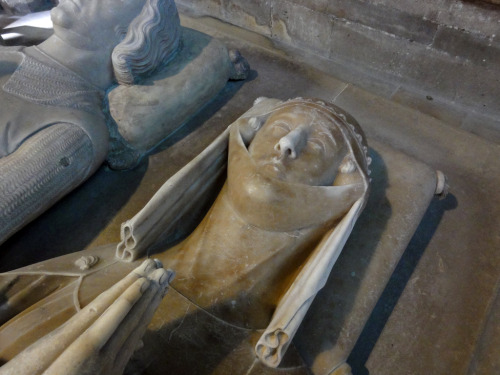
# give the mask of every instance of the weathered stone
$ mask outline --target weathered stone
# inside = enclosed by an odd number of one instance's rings
[[[204,310],[225,325],[239,327],[262,363],[270,367],[279,366],[316,294],[323,288],[328,276],[368,199],[371,159],[362,129],[351,116],[336,106],[318,99],[299,98],[286,101],[261,98],[196,158],[165,183],[141,211],[122,225],[122,240],[116,248],[116,257],[110,257],[109,246],[69,255],[0,276],[4,300],[8,301],[0,319],[0,359],[15,362],[6,366],[17,369],[25,365],[18,355],[37,361],[24,348],[50,332],[73,315],[79,306],[85,307],[103,290],[114,284],[113,290],[121,287],[123,277],[138,265],[138,258],[145,257],[162,232],[169,232],[188,213],[200,217],[201,201],[215,193],[218,197],[203,220],[185,241],[154,256],[165,265],[176,270],[178,282],[171,285],[189,301],[188,308],[193,305]],[[165,357],[155,355],[154,348],[163,348],[174,332],[163,333],[176,326],[176,319],[166,320],[165,309],[184,319],[189,314],[185,309],[173,310],[167,299],[150,327],[155,338],[141,370],[145,370],[154,361],[154,373],[163,373],[170,366]],[[234,338],[223,336],[208,343],[207,351],[213,349],[222,363],[228,356],[224,343]],[[437,184],[432,170],[429,178],[423,177],[415,189],[432,196]],[[64,300],[61,304],[49,303],[59,294],[51,294],[63,284],[66,290],[77,288],[76,297]],[[75,271],[75,258],[78,264],[81,257],[97,260],[90,271],[86,268]],[[30,288],[31,274],[48,277],[41,290]],[[203,323],[200,328],[181,332],[191,342],[205,328]],[[243,367],[254,368],[254,354],[249,352]],[[99,343],[109,338],[97,332],[91,336]],[[207,329],[211,336],[219,335],[219,327],[213,325]],[[217,175],[228,175],[223,188],[217,182]],[[184,373],[194,373],[193,364],[185,364]],[[384,181],[385,173],[377,169],[378,178]],[[25,296],[20,302],[16,295],[22,289]],[[80,330],[70,329],[72,341]],[[53,350],[36,342],[43,352]],[[427,202],[418,196],[417,200],[425,208]],[[46,297],[40,304],[28,309],[41,298]],[[373,224],[384,227],[384,222],[375,220]],[[384,183],[376,191],[385,192]],[[248,336],[259,336],[257,343]],[[404,199],[409,208],[415,204]],[[357,260],[359,251],[352,250]],[[16,335],[22,332],[23,341]],[[87,336],[85,332],[76,342]]]
[[[500,144],[500,126],[498,121],[498,117],[493,117],[485,116],[482,113],[470,112],[465,116],[463,118],[460,127],[465,130],[497,144]]]
[[[450,27],[441,26],[437,32],[434,40],[432,44],[433,48],[447,52],[453,57],[463,58],[470,61],[478,66],[485,67],[491,66],[498,69],[500,74],[500,67],[497,65],[500,60],[500,44],[497,42],[498,36],[486,36],[465,31]]]
[[[260,36],[210,18],[191,19],[190,27],[198,28],[224,39],[224,43],[240,48],[255,69],[249,82],[230,82],[207,108],[137,169],[118,173],[102,168],[95,176],[35,222],[2,246],[0,268],[5,271],[66,253],[68,249],[82,249],[119,241],[120,223],[136,213],[164,181],[195,156],[248,107],[255,98],[262,95],[284,98],[291,92],[295,95],[324,95],[329,98],[335,97],[357,117],[369,135],[406,152],[434,167],[443,169],[451,179],[452,190],[447,199],[433,202],[381,299],[355,349],[358,355],[349,362],[355,370],[367,365],[372,375],[428,374],[445,375],[458,368],[458,373],[466,373],[476,350],[467,351],[473,342],[493,345],[484,358],[498,353],[497,335],[486,340],[480,332],[497,332],[498,319],[487,320],[489,313],[498,311],[493,303],[498,284],[500,239],[496,234],[499,228],[500,208],[498,187],[500,183],[499,147],[492,142],[449,126],[436,119],[377,95],[381,92],[366,74],[352,65],[337,70],[335,63],[311,52],[298,56],[290,46],[287,50],[273,49],[271,43]],[[170,350],[155,348],[157,355],[190,363],[195,362],[185,354],[197,344],[174,329],[179,325],[204,326],[203,334],[214,321],[195,313],[190,315],[181,314],[171,331],[165,332]],[[216,331],[233,338],[233,342],[225,347],[231,357],[253,348],[241,343],[241,331],[225,326]],[[241,373],[241,362],[237,360],[221,363],[217,369],[224,373]],[[389,81],[383,91],[386,98],[396,89],[394,81]],[[330,72],[338,77],[357,76],[357,80],[339,81],[322,72]],[[205,362],[198,361],[199,374],[206,372]],[[353,86],[365,84],[375,95]],[[207,341],[215,337],[204,334],[197,337]],[[482,367],[487,375],[495,373],[490,367]],[[186,300],[178,295],[184,306],[180,311],[187,311]],[[171,302],[174,295],[173,289],[166,297]],[[445,278],[441,273],[440,261],[446,272]],[[149,347],[150,337],[145,337],[145,347]],[[165,308],[164,314],[172,314],[171,308]],[[74,215],[75,206],[79,208],[79,216]],[[314,68],[321,60],[321,71]],[[293,370],[280,368],[282,374]],[[210,363],[218,363],[215,354]],[[431,294],[438,290],[440,299]],[[365,374],[366,369],[354,373]],[[484,364],[495,365],[494,360]],[[121,189],[108,189],[118,185]],[[195,347],[196,354],[203,352]]]
[[[333,30],[334,18],[326,14],[311,10],[302,6],[284,1],[273,0],[272,15],[272,37],[283,42],[296,45],[300,47],[314,50],[324,54],[328,48]]]
[[[177,3],[182,6],[187,8],[195,15],[205,15],[218,18],[219,19],[225,19],[223,11],[223,0],[177,0]],[[226,22],[231,22],[228,18]]]
[[[162,268],[161,263],[148,259],[118,282],[96,298],[70,318],[60,329],[42,337],[26,350],[20,353],[6,364],[1,365],[0,373],[7,375],[14,374],[26,375],[43,373],[49,375],[74,374],[72,375],[122,373],[133,352],[133,348],[138,346],[154,313],[166,292],[174,273]],[[21,289],[25,298],[20,300],[15,298],[9,301],[9,307],[19,306],[19,302],[28,304],[38,300],[37,294],[44,293],[42,285],[40,289],[40,281],[46,282],[50,275],[41,273],[39,281]],[[5,313],[9,314],[9,308],[3,308],[1,319],[5,319]]]
[[[448,55],[438,51],[416,46],[407,57],[401,69],[397,72],[400,77],[406,80],[412,87],[419,87],[421,91],[428,92],[431,96],[435,95],[448,100],[458,106],[469,107],[476,112],[483,112],[491,117],[500,114],[500,103],[498,99],[500,92],[500,75],[494,64],[482,66],[458,58],[450,59]]]
[[[378,3],[368,2],[357,0],[352,1],[346,0],[338,0],[340,1],[329,2],[327,12],[344,19],[379,30],[383,31],[398,37],[425,44],[430,44],[437,29],[437,24],[426,19],[419,15],[415,15],[407,12],[396,9],[394,7]]]
[[[479,1],[467,1],[441,0],[444,4],[437,8],[434,19],[438,24],[448,26],[489,37],[499,33],[500,7]]]
[[[64,2],[50,11],[55,34],[36,46],[0,49],[0,98],[4,110],[0,111],[0,181],[4,194],[0,195],[0,243],[50,207],[61,198],[86,180],[106,159],[112,168],[123,169],[134,167],[142,156],[153,148],[212,98],[224,86],[228,79],[244,79],[248,73],[249,65],[238,52],[229,53],[223,45],[198,32],[186,33],[186,47],[182,49],[180,20],[174,0],[153,3],[131,2],[124,7],[120,1],[100,7],[88,2]],[[120,85],[110,93],[110,107],[103,102],[106,90],[110,89],[117,81]],[[123,91],[119,105],[114,107],[112,97]],[[107,122],[103,112],[109,110],[114,117]],[[156,73],[159,75],[150,81],[143,81]],[[124,105],[122,112],[115,108]],[[174,122],[165,124],[165,118]],[[145,111],[149,117],[141,116]]]
[[[379,0],[375,2],[338,0],[331,2],[323,0],[268,0],[262,7],[246,2],[242,12],[240,6],[230,7],[227,2],[220,4],[217,13],[211,8],[205,13],[268,36],[268,26],[254,26],[247,20],[260,19],[265,24],[267,10],[271,13],[271,38],[296,49],[296,53],[317,55],[315,65],[328,73],[344,72],[343,78],[363,86],[361,77],[352,77],[348,70],[357,70],[361,76],[376,77],[385,83],[379,93],[386,96],[386,85],[401,86],[416,93],[427,93],[460,112],[468,108],[478,113],[483,112],[491,118],[500,114],[498,74],[499,67],[494,63],[499,60],[498,30],[500,13],[500,7],[478,1],[470,2],[450,0],[397,1],[391,0]],[[212,0],[199,5],[200,15],[207,6],[216,6],[216,1]],[[191,6],[199,1],[178,0]],[[332,67],[328,67],[329,61],[333,62]]]
[[[231,75],[233,67],[226,47],[216,39],[191,29],[183,28],[182,37],[183,48],[179,52],[175,59],[152,77],[147,78],[137,85],[120,85],[108,92],[109,111],[117,126],[117,131],[127,144],[140,153],[150,150],[184,123],[224,87]],[[113,162],[120,163],[120,161],[113,158]],[[113,155],[108,155],[109,163]],[[114,168],[118,167],[110,162]],[[197,76],[197,79],[190,79]]]
[[[298,5],[307,9],[319,12],[326,13],[327,13],[327,9],[330,2],[331,1],[325,0],[277,0],[282,3],[286,2]]]
[[[455,107],[449,105],[449,102],[440,98],[428,94],[430,93],[423,92],[415,93],[417,92],[407,90],[403,88],[399,88],[391,95],[390,99],[405,106],[410,107],[456,127],[460,127],[462,121],[466,115],[466,110],[460,111]]]
[[[406,13],[435,23],[439,25],[446,25],[489,36],[498,32],[498,22],[500,11],[499,7],[478,1],[434,0],[423,0],[419,1],[405,0],[396,1],[392,0],[379,0],[375,3],[381,6],[390,7],[396,9],[402,13]]]
[[[231,20],[234,24],[249,30],[254,30],[264,35],[270,35],[271,33],[270,29],[271,19],[271,8],[272,0],[260,1],[262,0],[223,0],[224,17]]]
[[[0,0],[0,6],[7,12],[13,14],[25,14],[39,11],[44,10],[49,8],[54,4],[49,0]]]

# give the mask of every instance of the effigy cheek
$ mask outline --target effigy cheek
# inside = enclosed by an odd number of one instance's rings
[[[357,168],[354,162],[350,157],[351,156],[346,156],[342,162],[339,168],[339,171],[342,173],[346,173],[346,174],[355,172]]]

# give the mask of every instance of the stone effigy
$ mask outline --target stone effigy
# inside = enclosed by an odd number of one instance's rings
[[[227,167],[227,179],[209,211],[190,236],[177,245],[154,256],[177,272],[177,277],[167,298],[161,303],[145,337],[146,350],[131,361],[132,372],[158,373],[169,369],[174,373],[194,373],[158,353],[159,347],[168,352],[173,331],[184,329],[201,330],[187,333],[193,337],[192,357],[199,353],[223,356],[226,349],[225,342],[254,347],[254,354],[239,364],[245,372],[250,372],[255,354],[267,367],[276,367],[281,363],[293,337],[315,296],[322,287],[366,202],[369,186],[369,162],[366,141],[358,124],[339,108],[321,101],[298,98],[284,102],[272,99],[261,99],[196,158],[169,180],[136,216],[122,225],[122,241],[112,253],[113,245],[64,256],[1,275],[5,301],[0,332],[0,358],[8,362],[27,346],[49,333],[74,315],[79,306],[86,306],[105,288],[111,286],[134,268],[141,257],[146,255],[163,232],[172,230],[187,213],[195,211]],[[188,329],[189,315],[194,315],[197,325]],[[45,286],[38,287],[40,276]],[[21,292],[23,299],[15,298]]]
[[[62,2],[51,11],[55,34],[37,46],[0,48],[0,164],[0,243],[48,208],[94,173],[106,158],[111,167],[117,169],[132,168],[148,152],[210,100],[224,85],[227,80],[245,78],[249,65],[235,50],[229,53],[222,44],[201,33],[181,27],[175,3],[171,0],[152,0],[102,5],[95,2],[80,2],[76,0]],[[120,84],[109,93],[109,111],[111,115],[106,118],[103,112],[105,93],[114,87],[116,81]],[[137,110],[148,100],[150,117],[146,118],[139,112],[129,111],[133,107]],[[162,102],[150,108],[153,100]],[[220,67],[217,74],[210,74],[215,68]],[[137,83],[144,85],[139,90]]]

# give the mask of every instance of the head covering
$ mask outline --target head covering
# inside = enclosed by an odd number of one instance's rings
[[[263,124],[263,120],[275,111],[299,106],[315,109],[326,115],[341,132],[348,147],[348,155],[355,167],[353,173],[358,173],[361,178],[361,191],[356,201],[350,205],[345,214],[335,226],[329,230],[303,266],[290,287],[280,300],[270,323],[260,338],[255,348],[257,355],[262,362],[271,367],[277,367],[317,293],[325,284],[329,274],[367,201],[370,181],[369,176],[370,172],[369,167],[371,160],[368,156],[368,148],[365,136],[358,123],[347,113],[332,104],[316,99],[297,98],[283,102],[271,101],[267,99],[259,99],[253,109],[245,114],[241,119],[240,128],[245,126],[245,119],[250,125]],[[332,204],[332,209],[338,208],[339,203],[324,202],[324,204]],[[343,199],[339,194],[339,199]]]

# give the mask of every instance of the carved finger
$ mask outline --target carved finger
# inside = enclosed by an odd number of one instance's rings
[[[174,274],[171,270],[165,270],[164,269],[155,271],[151,276],[152,284],[155,292],[148,304],[142,303],[140,310],[141,314],[139,314],[139,308],[134,320],[131,319],[126,323],[130,325],[130,328],[123,330],[129,333],[128,337],[124,337],[120,339],[127,338],[122,343],[121,348],[117,353],[113,366],[112,364],[113,373],[118,375],[123,373],[125,367],[136,348],[140,340],[143,336],[154,314],[167,291],[169,283],[173,280]]]
[[[109,374],[118,373],[114,365],[115,360],[120,354],[124,344],[128,338],[138,325],[140,325],[143,314],[159,290],[159,284],[153,280],[150,280],[150,284],[147,290],[143,294],[117,328],[113,334],[106,343],[99,354],[99,357],[104,360],[102,373]],[[153,273],[163,272],[165,270],[157,270]]]
[[[151,282],[145,278],[141,278],[133,283],[99,318],[64,351],[44,373],[46,375],[55,375],[59,374],[72,375],[93,374],[100,373],[102,365],[99,352],[112,336],[125,318],[134,306],[148,290]]]

